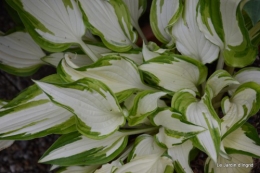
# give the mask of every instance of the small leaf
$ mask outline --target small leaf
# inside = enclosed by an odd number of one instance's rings
[[[14,142],[14,140],[0,140],[0,151],[5,149],[6,148],[7,148],[13,144]]]

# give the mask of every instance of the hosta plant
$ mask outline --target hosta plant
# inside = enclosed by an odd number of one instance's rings
[[[118,173],[132,172],[141,173],[154,173],[193,172],[190,166],[190,161],[195,158],[197,153],[202,152],[207,153],[204,172],[210,173],[223,171],[248,173],[253,166],[253,158],[260,158],[260,141],[256,129],[248,123],[248,119],[257,113],[260,107],[260,68],[249,66],[255,61],[260,41],[260,27],[259,16],[255,15],[254,10],[258,2],[234,0],[153,0],[150,9],[150,25],[158,43],[148,42],[137,21],[147,8],[147,0],[5,0],[17,13],[25,28],[0,36],[0,49],[1,69],[18,76],[28,76],[35,72],[41,65],[48,64],[56,67],[57,73],[46,77],[41,80],[34,80],[34,84],[7,103],[1,101],[0,118],[0,149],[7,147],[15,140],[27,140],[53,134],[60,134],[59,138],[44,154],[38,162],[52,165],[57,172]],[[143,41],[143,45],[135,44],[139,36]]]

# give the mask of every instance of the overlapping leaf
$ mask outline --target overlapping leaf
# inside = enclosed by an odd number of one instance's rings
[[[171,32],[171,34],[175,37],[176,41],[176,46],[178,50],[179,51],[184,55],[194,58],[203,63],[203,64],[210,63],[217,59],[219,54],[219,48],[214,44],[208,40],[206,38],[202,32],[199,29],[196,18],[196,8],[199,1],[200,0],[186,0],[185,2],[184,15],[183,13],[184,17],[180,17],[177,22],[173,25]],[[177,1],[179,0],[175,0],[173,1]]]
[[[114,159],[118,155],[120,154],[125,147],[127,143],[128,135],[121,132],[116,132],[104,139],[98,140],[91,139],[84,136],[76,132],[65,135],[61,137],[46,151],[42,157],[39,162],[52,164],[64,166],[77,165],[94,165],[106,163]]]
[[[77,116],[77,127],[80,132],[86,136],[91,138],[98,139],[104,138],[113,133],[120,127],[118,126],[124,125],[125,119],[120,106],[114,95],[107,86],[100,82],[96,80],[88,78],[84,78],[73,83],[65,84],[51,84],[38,81],[36,83],[50,98],[53,102],[67,109],[71,112]]]
[[[207,68],[202,64],[197,61],[187,57],[178,55],[168,55],[170,56],[163,55],[145,62],[143,65],[138,67],[145,73],[149,83],[158,85],[158,86],[163,88],[169,91],[175,92],[181,89],[185,88],[190,89],[197,92],[198,91],[197,86],[202,83],[205,79],[207,75]]]
[[[41,49],[33,40],[29,34],[24,32],[16,32],[6,36],[0,36],[0,68],[8,72],[9,73],[14,74],[20,76],[27,76],[33,74],[44,62],[40,59],[45,56],[45,54]]]
[[[37,137],[45,136],[54,133],[62,134],[70,132],[75,130],[74,123],[75,125],[73,114],[66,110],[53,104],[48,98],[37,86],[33,85],[24,91],[14,99],[2,108],[0,110],[0,138],[9,139],[31,139]],[[43,81],[54,81],[58,82],[59,78],[55,75],[48,77]]]
[[[119,0],[115,0],[105,1],[102,0],[90,1],[79,0],[81,8],[82,8],[86,16],[87,21],[90,29],[92,33],[98,35],[102,40],[102,41],[108,48],[117,52],[124,52],[129,50],[132,48],[133,44],[137,39],[137,34],[133,31],[133,27],[131,21],[130,15],[126,6],[123,1]]]
[[[243,67],[252,63],[255,59],[256,54],[257,50],[251,43],[248,32],[245,26],[241,13],[239,4],[241,0],[231,0],[227,1],[225,0],[215,1],[207,0],[199,1],[197,12],[197,19],[200,30],[205,34],[206,38],[215,44],[219,46],[222,54],[227,65],[235,67]]]
[[[94,62],[97,58],[86,44],[82,41],[81,37],[85,34],[85,30],[86,30],[83,19],[82,14],[76,2],[72,0],[60,1],[53,1],[51,0],[45,1],[23,0],[15,1],[6,1],[14,8],[18,11],[21,18],[28,31],[37,43],[46,50],[58,52],[66,49],[73,43],[78,43]]]
[[[109,87],[116,95],[120,103],[124,100],[134,92],[140,90],[153,89],[143,84],[141,76],[136,65],[132,61],[117,55],[110,55],[100,59],[94,64],[89,66],[85,66],[77,69],[74,69],[67,64],[68,59],[62,61],[62,62],[58,68],[58,73],[65,79],[69,81],[74,81],[82,78],[87,77],[93,78],[101,81]]]

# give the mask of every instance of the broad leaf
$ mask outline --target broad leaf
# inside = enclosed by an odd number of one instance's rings
[[[174,166],[177,173],[193,173],[193,172],[189,165],[189,156],[190,152],[193,147],[192,142],[188,140],[189,141],[184,142],[183,144],[174,146],[175,147],[170,148],[167,150],[167,154],[171,157],[174,162]]]
[[[230,155],[232,159],[230,160],[220,157],[218,157],[217,163],[214,163],[209,157],[206,161],[205,168],[204,167],[205,172],[210,173],[221,173],[225,172],[232,173],[249,173],[253,166],[253,158],[245,155],[237,154],[232,154]]]
[[[173,39],[169,32],[170,32],[171,28],[171,25],[175,23],[181,15],[183,10],[183,5],[181,0],[154,0],[152,3],[150,15],[151,27],[157,39],[166,44],[170,43],[169,45],[173,44]]]
[[[137,34],[133,31],[133,27],[131,23],[130,15],[126,6],[121,0],[115,0],[105,1],[101,0],[91,1],[79,0],[81,8],[82,8],[86,16],[87,22],[88,22],[88,26],[92,33],[99,36],[102,40],[102,41],[108,48],[117,52],[123,52],[127,51],[131,49],[133,44],[137,39]]]
[[[249,82],[241,85],[232,96],[231,98],[225,97],[222,101],[221,106],[222,104],[222,110],[224,114],[224,116],[222,119],[221,128],[222,136],[224,137],[242,125],[249,117],[253,115],[259,110],[260,104],[260,89],[259,85],[253,82]]]
[[[31,139],[36,137],[40,137],[55,133],[62,134],[70,132],[75,130],[74,126],[75,122],[73,114],[66,110],[51,103],[46,95],[35,85],[33,85],[21,93],[14,99],[2,108],[0,110],[0,138],[9,139]],[[59,80],[56,75],[48,77],[43,81],[57,81]]]
[[[159,98],[167,94],[163,92],[158,92],[146,90],[146,91],[139,92],[135,97],[133,106],[130,110],[129,112],[129,116],[127,117],[129,125],[132,126],[136,125],[143,122],[145,118],[153,113],[158,107],[158,102]]]
[[[190,89],[197,92],[198,91],[197,86],[202,83],[206,79],[207,73],[207,68],[202,64],[197,61],[187,57],[178,55],[168,55],[170,56],[163,55],[165,56],[160,56],[156,58],[150,60],[138,67],[145,73],[149,83],[157,85],[160,87],[169,91],[175,92],[181,89],[185,88]]]
[[[68,81],[74,81],[82,78],[87,77],[93,78],[101,81],[109,87],[116,95],[120,103],[124,100],[134,92],[140,90],[153,89],[143,84],[142,79],[140,75],[137,67],[132,61],[117,55],[110,55],[100,59],[94,64],[89,66],[85,66],[77,69],[74,69],[68,65],[67,59],[62,61],[62,62],[58,68],[58,72],[62,77]]]
[[[207,87],[204,95],[200,101],[195,98],[195,94],[193,91],[185,89],[181,90],[174,94],[172,101],[172,107],[176,110],[180,112],[184,115],[186,120],[196,125],[203,127],[207,130],[198,134],[194,140],[194,145],[205,152],[216,162],[218,154],[220,150],[220,142],[221,137],[220,128],[220,121],[211,103],[212,95],[213,95],[210,87]]]
[[[172,161],[170,158],[163,156],[160,155],[162,154],[150,154],[152,155],[148,155],[137,157],[121,167],[116,170],[115,173],[137,172],[148,173],[158,172],[163,173],[169,173],[173,172],[173,166]]]
[[[159,147],[153,137],[154,136],[146,135],[148,134],[144,134],[139,136],[135,139],[135,141],[134,146],[128,157],[128,162],[135,158],[143,156],[147,156],[151,155],[156,154],[162,155],[166,150],[163,148]]]
[[[196,8],[199,1],[200,0],[186,0],[185,2],[184,17],[180,17],[177,22],[173,25],[171,32],[171,34],[175,37],[176,41],[176,46],[178,50],[179,51],[184,55],[191,57],[203,63],[203,64],[210,63],[217,59],[219,54],[219,48],[214,44],[208,40],[206,38],[202,32],[199,29],[196,19]],[[177,1],[179,0],[174,0]]]
[[[77,165],[94,165],[106,163],[114,159],[118,155],[120,154],[125,147],[127,143],[127,135],[121,132],[116,132],[104,139],[98,140],[90,139],[76,132],[65,135],[61,137],[46,151],[42,157],[39,162],[64,166]]]
[[[85,34],[85,30],[86,30],[83,19],[82,14],[78,6],[77,2],[72,0],[60,1],[55,1],[49,0],[45,1],[25,0],[12,1],[8,0],[7,2],[14,8],[18,11],[21,18],[25,26],[28,31],[39,45],[45,49],[49,51],[53,51],[58,52],[66,49],[73,43],[78,43],[94,62],[97,58],[86,44],[82,41],[81,37]]]
[[[247,123],[241,127],[237,129],[231,133],[223,139],[223,143],[227,152],[231,154],[233,153],[247,155],[252,157],[256,157],[256,158],[260,157],[260,139],[256,130],[253,126]]]
[[[107,86],[100,82],[96,80],[88,78],[84,78],[75,82],[67,84],[52,84],[36,81],[36,83],[50,98],[54,103],[67,109],[71,112],[76,115],[77,119],[77,127],[80,132],[86,136],[91,138],[98,139],[104,138],[113,133],[120,127],[118,126],[124,125],[125,119],[121,109],[114,95]]]
[[[32,74],[38,70],[38,68],[45,63],[41,61],[41,58],[45,56],[45,54],[41,49],[33,40],[28,33],[22,32],[16,32],[6,36],[0,36],[0,68],[8,72],[9,73],[14,74],[20,76],[27,76]]]
[[[183,116],[177,112],[173,112],[168,109],[157,110],[151,118],[151,120],[154,124],[158,126],[162,126],[159,131],[160,132],[156,135],[156,139],[159,143],[161,147],[170,148],[174,145],[183,143],[183,142],[189,138],[193,137],[199,133],[204,131],[206,129],[202,127],[194,125],[191,124],[183,121]]]
[[[243,67],[252,63],[255,59],[256,54],[257,50],[251,43],[248,32],[245,26],[241,13],[239,5],[240,0],[221,0],[217,1],[205,0],[200,0],[198,5],[197,12],[197,19],[200,30],[205,34],[206,38],[215,44],[220,47],[221,53],[223,55],[225,62],[228,66],[239,67]]]

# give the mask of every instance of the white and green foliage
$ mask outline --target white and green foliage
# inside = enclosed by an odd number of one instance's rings
[[[249,172],[253,163],[252,157],[260,157],[260,139],[254,127],[247,123],[248,119],[257,113],[260,107],[260,69],[256,67],[246,67],[255,61],[260,36],[259,17],[254,15],[253,0],[248,5],[237,0],[152,0],[150,15],[150,24],[155,36],[163,45],[147,41],[138,23],[147,6],[147,0],[22,0],[6,0],[10,6],[17,11],[25,27],[24,30],[0,36],[0,68],[10,73],[23,76],[33,74],[42,64],[49,64],[57,68],[57,73],[40,80],[7,103],[1,101],[0,116],[0,150],[10,145],[15,140],[27,140],[53,134],[62,135],[44,154],[39,162],[53,165],[57,172],[123,173],[127,172],[146,173],[164,173],[182,172],[192,173],[190,162],[195,151],[201,150],[209,156],[205,164],[205,173],[223,172],[218,164],[249,164],[247,168],[230,167],[229,172]],[[136,45],[138,34],[143,41],[143,46]]]

